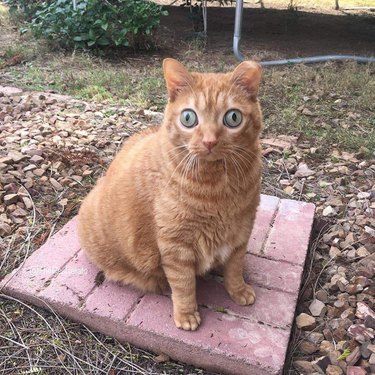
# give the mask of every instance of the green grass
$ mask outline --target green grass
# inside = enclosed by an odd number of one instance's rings
[[[165,104],[164,82],[160,67],[148,69],[127,69],[109,64],[101,60],[82,54],[80,54],[73,58],[69,58],[61,56],[53,60],[46,66],[42,66],[36,63],[26,66],[21,69],[17,68],[12,69],[11,73],[16,77],[21,85],[30,89],[43,90],[55,90],[61,93],[71,95],[85,100],[100,101],[107,101],[111,103],[126,104],[135,107],[147,108],[155,105],[159,107]]]
[[[375,78],[369,66],[352,63],[333,64],[272,68],[264,69],[264,78],[260,94],[265,120],[265,133],[298,135],[320,146],[328,153],[332,145],[351,151],[357,151],[364,146],[364,153],[370,155],[375,148],[374,116],[375,90]],[[38,61],[10,71],[21,85],[30,89],[41,90],[51,89],[64,94],[68,94],[89,101],[103,101],[145,109],[156,105],[160,110],[166,103],[165,86],[160,63],[141,68],[117,65],[106,62],[102,59],[84,54],[78,54],[73,57],[69,56],[56,55],[44,66]],[[230,70],[234,66],[207,66],[200,64],[197,70]],[[305,116],[298,109],[303,105],[310,110],[314,116]],[[334,101],[338,100],[345,104],[341,107]]]
[[[309,66],[299,66],[266,70],[261,96],[264,110],[266,131],[278,134],[288,134],[301,135],[308,140],[315,142],[318,146],[327,148],[328,153],[330,145],[335,144],[344,149],[357,151],[362,147],[368,148],[368,154],[375,149],[374,113],[375,93],[375,78],[370,67],[351,63],[339,64],[332,64]],[[305,116],[297,109],[303,105],[310,110],[314,116]],[[334,101],[340,100],[345,104],[341,107]],[[304,97],[310,99],[305,102]]]

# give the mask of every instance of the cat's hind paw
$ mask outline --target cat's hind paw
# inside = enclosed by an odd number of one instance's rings
[[[255,301],[256,295],[254,290],[251,285],[245,284],[243,284],[245,285],[238,290],[234,291],[229,291],[227,292],[231,295],[230,296],[234,302],[240,305],[252,305]]]
[[[178,328],[189,331],[189,330],[193,331],[197,329],[201,322],[200,313],[197,311],[194,312],[190,313],[175,313],[174,316],[174,320],[177,328]]]

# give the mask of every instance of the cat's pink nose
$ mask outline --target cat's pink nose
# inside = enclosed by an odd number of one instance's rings
[[[217,139],[213,139],[205,140],[205,138],[202,142],[206,148],[210,151],[216,146],[218,142]]]

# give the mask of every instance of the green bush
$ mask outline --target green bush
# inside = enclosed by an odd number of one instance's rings
[[[9,6],[10,12],[12,14],[16,14],[22,16],[25,20],[30,21],[37,10],[43,3],[43,1],[41,0],[8,0],[4,2]],[[51,2],[50,0],[49,3]]]
[[[45,38],[59,42],[63,47],[88,48],[106,46],[130,46],[136,48],[150,47],[153,34],[159,24],[161,16],[167,14],[158,4],[145,0],[77,0],[75,9],[72,0],[41,1],[8,0],[8,4],[15,9],[28,12],[31,16],[26,16],[30,20],[32,33],[38,38]]]

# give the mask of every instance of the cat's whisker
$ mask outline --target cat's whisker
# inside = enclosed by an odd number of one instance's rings
[[[246,176],[243,169],[241,164],[239,160],[235,158],[233,159],[237,166],[241,176],[243,184],[244,186],[246,183]],[[234,155],[236,155],[235,153]]]
[[[249,161],[245,156],[238,152],[234,150],[232,150],[232,153],[236,156],[238,157],[237,162],[241,165],[243,162],[246,165],[248,165]],[[248,176],[250,179],[253,184],[255,182],[254,177],[250,174],[248,174]]]
[[[190,154],[188,154],[190,153],[186,154],[176,167],[171,175],[171,176],[168,181],[163,190],[163,194],[165,190],[169,185],[172,179],[179,167]]]
[[[231,154],[228,155],[230,161],[231,161],[234,168],[235,174],[236,172],[237,180],[237,188],[239,191],[240,185],[240,181],[238,171],[238,169],[236,165],[235,160]]]
[[[181,195],[184,184],[189,172],[192,161],[194,159],[194,155],[193,154],[189,152],[188,157],[184,165],[184,166],[181,179],[180,188],[180,195]]]

